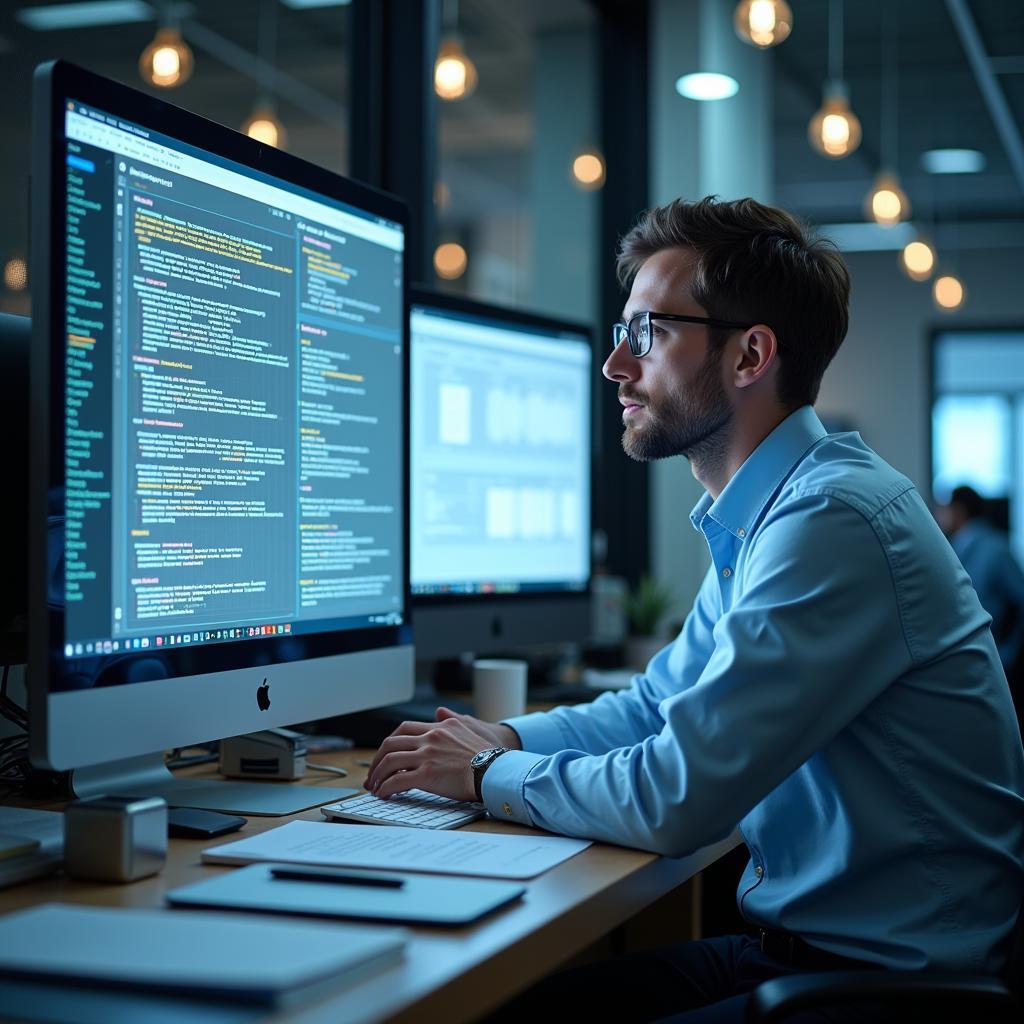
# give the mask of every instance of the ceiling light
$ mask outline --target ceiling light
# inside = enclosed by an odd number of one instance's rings
[[[192,52],[176,29],[167,27],[160,28],[153,40],[145,49],[140,57],[139,64],[140,74],[144,81],[157,86],[168,88],[181,85],[191,76],[193,65],[193,57]]]
[[[436,94],[443,100],[452,101],[464,98],[473,92],[477,84],[477,74],[475,66],[465,53],[461,43],[457,37],[451,36],[440,45],[434,69],[434,85]]]
[[[916,281],[925,281],[931,274],[935,265],[935,252],[932,246],[922,238],[919,237],[904,247],[901,254],[901,264],[904,270],[910,278]]]
[[[937,278],[933,286],[933,297],[936,304],[942,311],[953,311],[961,307],[965,299],[965,290],[959,279],[952,275],[947,274]]]
[[[849,108],[843,83],[833,82],[826,87],[823,103],[810,122],[808,129],[809,140],[814,148],[824,156],[835,159],[847,156],[859,146],[861,139],[861,127],[858,119]]]
[[[907,195],[900,185],[896,170],[898,155],[898,83],[898,35],[895,17],[883,18],[882,30],[881,135],[882,168],[864,202],[867,216],[883,227],[889,228],[910,216],[910,205]]]
[[[877,177],[872,189],[865,200],[865,208],[867,215],[877,223],[884,226],[892,226],[909,217],[910,205],[906,194],[901,187],[895,175],[888,172],[881,172]]]
[[[433,259],[435,271],[439,277],[445,280],[454,280],[459,278],[466,272],[468,261],[466,250],[459,243],[443,243],[436,248]]]
[[[96,2],[69,3],[19,9],[15,14],[15,19],[30,29],[44,31],[152,21],[154,17],[152,6],[139,0],[96,0]]]
[[[842,0],[830,0],[828,23],[829,54],[828,59],[829,78],[824,87],[822,105],[813,117],[808,127],[808,135],[812,146],[821,154],[832,159],[844,158],[858,148],[861,138],[860,122],[850,109],[847,89],[843,78],[842,37],[843,15]]]
[[[283,149],[286,142],[286,133],[283,125],[270,106],[264,104],[258,106],[250,117],[242,126],[242,131],[251,138],[270,146]]]
[[[779,44],[789,36],[793,22],[792,12],[786,0],[741,0],[734,13],[734,29],[742,40],[763,49]]]
[[[589,149],[580,152],[575,158],[572,165],[572,174],[574,182],[581,188],[588,191],[600,189],[605,181],[605,164],[603,158],[598,152]]]
[[[724,74],[709,72],[698,72],[681,76],[675,83],[676,91],[682,96],[689,99],[700,101],[711,101],[725,99],[732,97],[739,91],[739,84],[736,79]]]
[[[9,291],[18,292],[25,290],[27,283],[27,270],[26,261],[20,257],[13,257],[6,262],[3,271],[3,281],[5,286]]]
[[[937,149],[924,152],[921,157],[921,163],[924,170],[929,173],[938,174],[978,173],[984,170],[986,165],[986,158],[982,152],[971,149]]]

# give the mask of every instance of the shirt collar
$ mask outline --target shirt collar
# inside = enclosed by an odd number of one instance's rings
[[[689,515],[695,529],[701,530],[705,515],[740,539],[745,538],[782,481],[812,446],[826,436],[827,432],[811,406],[807,405],[795,411],[777,426],[746,459],[715,501],[706,491]]]

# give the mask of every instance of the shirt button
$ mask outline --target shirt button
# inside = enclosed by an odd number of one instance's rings
[[[755,866],[755,876],[760,879],[764,873],[764,868],[760,865]]]
[[[507,816],[512,817],[512,808],[508,802],[504,802],[502,806],[503,811]]]
[[[741,539],[746,537],[746,532],[744,528],[740,528],[737,530],[737,534]]]
[[[722,570],[722,575],[725,579],[731,577],[732,573],[731,568],[727,567]]]

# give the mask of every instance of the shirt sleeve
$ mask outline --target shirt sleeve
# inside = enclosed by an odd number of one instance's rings
[[[721,607],[714,573],[709,569],[678,638],[653,657],[643,673],[635,675],[628,689],[603,694],[591,702],[513,718],[506,721],[519,735],[523,750],[547,754],[569,749],[598,754],[636,743],[663,728],[664,720],[660,707],[664,700],[695,684],[714,650],[713,628]]]
[[[679,857],[728,834],[750,809],[836,734],[912,663],[886,553],[870,522],[840,499],[810,494],[773,511],[752,539],[741,588],[733,605],[713,627],[714,648],[697,681],[663,696],[656,713],[637,718],[633,737],[614,749],[598,752],[568,747],[545,757],[521,752],[499,758],[484,777],[483,791],[489,808],[555,832],[637,847]],[[646,736],[636,736],[641,720],[652,727]]]

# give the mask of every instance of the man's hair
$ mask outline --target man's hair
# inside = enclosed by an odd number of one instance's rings
[[[822,376],[844,338],[848,327],[849,273],[833,243],[811,236],[790,214],[748,198],[724,202],[711,195],[694,203],[682,199],[648,210],[621,240],[617,256],[619,282],[627,289],[646,259],[663,250],[678,247],[692,250],[695,260],[692,278],[692,296],[712,317],[750,324],[763,323],[773,328],[779,343],[778,399],[792,409],[816,400]],[[722,345],[729,331],[712,331],[713,344]]]
[[[950,498],[950,504],[958,504],[963,510],[968,519],[982,518],[985,514],[985,501],[972,487],[966,485],[962,485],[953,489]]]

